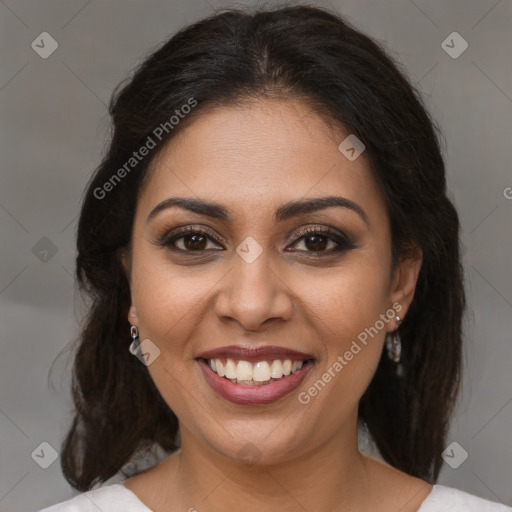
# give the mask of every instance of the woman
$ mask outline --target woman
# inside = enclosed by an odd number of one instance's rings
[[[418,94],[383,49],[341,18],[323,9],[301,6],[247,13],[230,9],[183,29],[146,60],[127,84],[114,95],[110,111],[115,126],[110,149],[88,186],[78,226],[77,280],[92,300],[75,361],[73,391],[77,413],[62,448],[61,465],[68,483],[84,493],[44,511],[89,510],[92,504],[103,511],[239,510],[392,511],[505,511],[511,508],[436,484],[460,377],[462,315],[465,307],[457,214],[446,194],[444,165],[434,126]],[[94,489],[156,446],[168,456],[143,471],[132,471],[124,482]],[[358,427],[367,429],[386,464],[358,449]]]

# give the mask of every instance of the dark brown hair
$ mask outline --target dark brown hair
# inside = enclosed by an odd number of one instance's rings
[[[248,11],[226,9],[181,30],[145,59],[133,75],[113,93],[109,109],[113,124],[112,139],[106,155],[92,177],[85,194],[78,226],[76,274],[80,289],[88,299],[89,312],[82,330],[74,362],[72,388],[75,409],[73,422],[61,447],[61,465],[65,478],[76,490],[85,491],[117,474],[136,455],[159,446],[167,455],[178,448],[178,420],[161,396],[144,365],[129,353],[129,286],[119,258],[120,251],[129,246],[137,198],[146,169],[163,145],[208,107],[262,97],[294,96],[363,141],[371,171],[385,198],[390,219],[394,262],[405,255],[412,242],[422,249],[423,261],[413,302],[401,327],[405,376],[396,377],[393,363],[383,354],[374,378],[360,401],[359,414],[385,460],[402,471],[434,483],[439,475],[447,430],[460,383],[462,317],[465,304],[459,249],[459,223],[456,211],[446,194],[445,169],[438,138],[440,131],[428,113],[416,88],[408,81],[400,67],[379,44],[351,26],[345,19],[324,9],[303,5]],[[150,152],[118,180],[112,179],[140,147],[167,121],[157,150]],[[171,129],[169,119],[193,98],[197,103],[190,113]]]

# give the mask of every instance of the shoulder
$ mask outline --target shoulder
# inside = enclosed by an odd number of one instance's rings
[[[484,499],[454,488],[435,484],[431,492],[421,505],[417,512],[512,512],[511,507]]]
[[[111,484],[78,495],[68,501],[62,502],[40,510],[36,512],[98,512],[98,510],[105,512],[151,512],[151,510],[140,501],[135,494],[122,484]]]

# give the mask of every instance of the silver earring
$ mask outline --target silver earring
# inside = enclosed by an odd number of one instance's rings
[[[400,317],[396,316],[397,327],[393,333],[387,335],[386,340],[387,350],[389,358],[396,364],[396,375],[399,377],[403,377],[405,374],[404,364],[400,362],[401,359],[402,347],[399,329],[401,321]]]
[[[137,356],[137,352],[140,346],[139,336],[139,332],[137,326],[131,326],[130,333],[132,340],[130,345],[129,348],[130,353]]]
[[[401,340],[399,332],[399,328],[401,321],[400,317],[396,316],[397,325],[396,329],[392,334],[388,334],[386,342],[387,346],[388,355],[391,360],[396,363],[399,363],[401,358],[401,352],[402,348],[401,344]]]

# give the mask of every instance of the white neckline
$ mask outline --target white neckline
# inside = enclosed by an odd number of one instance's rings
[[[139,505],[137,506],[141,507],[144,507],[144,511],[148,511],[153,512],[153,510],[151,509],[141,501],[139,497],[131,490],[122,483],[117,483],[112,485],[120,486],[123,490],[128,498],[128,495],[133,502],[133,504]]]
[[[128,496],[130,496],[131,500],[140,507],[144,507],[144,511],[154,512],[148,506],[144,504],[136,494],[128,488],[122,483],[113,484],[113,485],[120,486],[126,494]],[[434,494],[437,494],[444,486],[438,484],[434,484],[430,492],[422,502],[416,512],[421,512],[423,507],[429,504]]]

